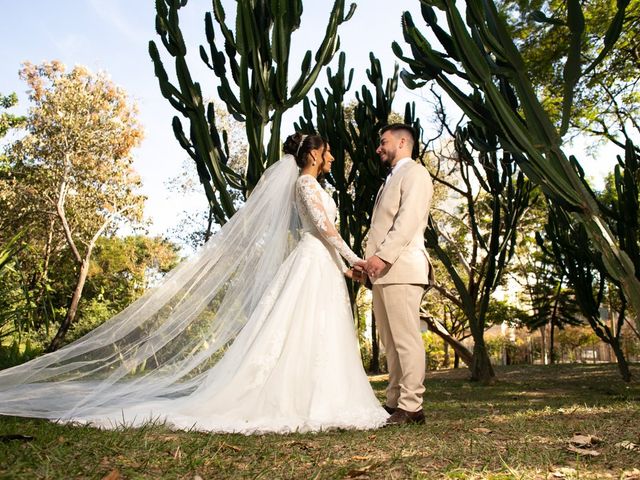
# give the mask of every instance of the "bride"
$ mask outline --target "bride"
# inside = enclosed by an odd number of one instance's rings
[[[151,421],[165,422],[170,428],[243,433],[319,431],[332,428],[363,429],[382,427],[388,416],[375,397],[362,366],[344,276],[355,275],[343,264],[342,256],[352,267],[363,263],[344,242],[335,227],[336,205],[316,180],[319,175],[329,172],[333,158],[328,145],[320,136],[295,134],[286,139],[283,158],[267,170],[246,203],[193,258],[180,264],[161,284],[91,333],[61,349],[0,373],[0,414],[35,417],[112,428],[142,425]]]

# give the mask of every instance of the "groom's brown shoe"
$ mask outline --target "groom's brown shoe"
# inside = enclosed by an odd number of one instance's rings
[[[395,407],[390,407],[385,404],[386,405],[383,405],[384,410],[391,415],[398,409]]]
[[[420,410],[416,412],[409,412],[400,408],[396,408],[394,413],[388,418],[386,422],[386,426],[398,425],[413,424],[425,424],[425,418],[423,410]]]

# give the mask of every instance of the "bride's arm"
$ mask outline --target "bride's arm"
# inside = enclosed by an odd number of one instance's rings
[[[350,248],[342,238],[333,223],[328,217],[323,205],[321,193],[321,188],[317,181],[311,176],[307,175],[303,175],[298,180],[296,186],[300,198],[308,214],[321,236],[328,242],[335,247],[339,254],[352,266],[364,263]]]

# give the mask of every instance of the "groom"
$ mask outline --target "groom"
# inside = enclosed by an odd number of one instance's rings
[[[424,423],[425,419],[422,406],[425,374],[425,351],[420,330],[419,310],[425,286],[433,282],[433,275],[429,258],[424,246],[424,232],[426,227],[433,190],[431,177],[424,167],[413,160],[411,156],[416,139],[413,128],[404,124],[391,124],[381,129],[379,146],[376,151],[382,162],[392,169],[378,193],[374,207],[366,249],[366,271],[372,283],[374,315],[386,353],[389,376],[385,408],[391,415],[386,424]]]

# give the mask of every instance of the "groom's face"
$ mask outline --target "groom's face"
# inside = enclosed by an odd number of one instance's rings
[[[392,164],[397,154],[398,144],[399,140],[397,136],[391,131],[386,131],[380,138],[380,142],[379,146],[376,150],[376,152],[379,156],[383,164]]]

